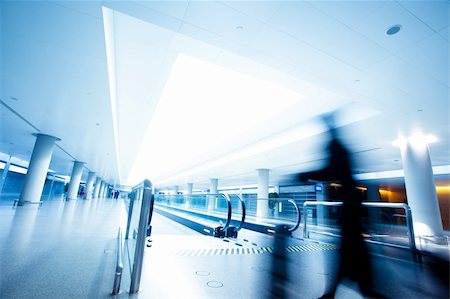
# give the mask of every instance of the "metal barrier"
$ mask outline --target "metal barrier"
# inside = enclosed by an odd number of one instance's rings
[[[123,269],[123,257],[122,250],[123,252],[122,245],[122,233],[121,228],[118,229],[117,244],[117,251],[116,268],[114,282],[113,288],[112,295],[117,295],[120,291],[120,287]]]
[[[366,207],[389,208],[396,208],[403,209],[405,212],[406,225],[408,232],[408,236],[409,246],[407,247],[401,245],[379,241],[373,242],[379,244],[394,247],[410,249],[413,255],[414,260],[417,260],[418,256],[418,251],[416,247],[415,240],[415,236],[413,227],[412,216],[410,207],[406,204],[402,203],[385,203],[367,202],[363,202],[361,206]],[[303,205],[303,234],[304,238],[309,238],[309,234],[307,224],[307,210],[308,206],[343,206],[343,202],[335,202],[313,201],[306,201]]]

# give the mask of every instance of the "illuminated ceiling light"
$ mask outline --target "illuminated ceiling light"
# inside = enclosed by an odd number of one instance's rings
[[[392,26],[386,31],[387,36],[388,35],[394,35],[396,34],[401,30],[402,26],[402,25],[397,24]]]
[[[417,134],[407,138],[401,137],[398,139],[392,142],[392,146],[400,147],[408,143],[415,145],[424,144],[428,144],[433,143],[438,141],[438,138],[435,136],[430,134],[428,135]]]
[[[302,100],[304,96],[275,83],[261,79],[218,65],[185,54],[179,53],[175,61],[154,115],[147,131],[147,135],[141,148],[141,153],[135,163],[129,180],[132,180],[134,173],[145,173],[156,179],[167,171],[194,159],[198,159],[199,155],[206,153],[215,147],[264,122],[288,109]],[[166,148],[177,148],[180,144],[191,144],[174,156],[167,156]],[[192,143],[192,131],[201,136],[214,136],[214,138],[201,138]],[[164,143],[164,147],[153,147],[154,140]],[[153,165],[152,171],[148,169],[147,165]],[[176,139],[169,136],[178,136]]]

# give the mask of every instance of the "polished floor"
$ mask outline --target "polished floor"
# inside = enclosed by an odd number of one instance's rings
[[[336,247],[325,244],[289,239],[282,245],[288,248],[285,261],[274,258],[275,238],[243,229],[237,240],[213,238],[201,235],[156,213],[153,222],[152,247],[146,248],[140,293],[133,295],[128,294],[130,275],[130,259],[126,250],[124,256],[125,266],[119,298],[276,298],[280,292],[274,292],[274,286],[280,286],[286,298],[317,298],[321,296],[334,275],[337,253]],[[116,255],[116,238],[118,227],[125,227],[126,211],[124,201],[107,199],[64,201],[60,198],[45,201],[40,208],[35,206],[13,207],[12,202],[0,204],[0,235],[1,281],[0,298],[109,298],[112,290]],[[448,284],[441,281],[427,264],[416,264],[409,259],[374,255],[373,259],[376,290],[385,297],[396,298],[448,298]],[[338,287],[336,298],[362,298],[357,288],[353,282],[345,281]],[[282,266],[286,274],[282,281],[274,284],[273,268]]]

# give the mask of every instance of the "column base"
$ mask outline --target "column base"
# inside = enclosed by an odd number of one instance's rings
[[[34,202],[30,201],[26,201],[14,200],[13,207],[16,206],[18,206],[31,205],[29,204],[33,205],[37,205],[41,206],[43,203],[43,201]]]

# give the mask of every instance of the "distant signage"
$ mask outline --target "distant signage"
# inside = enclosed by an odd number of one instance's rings
[[[318,192],[322,192],[322,187],[323,189],[322,185],[315,185],[315,191]]]

